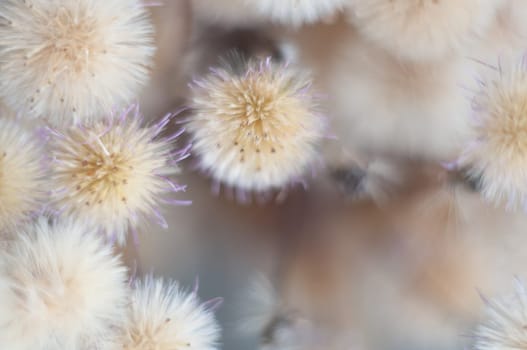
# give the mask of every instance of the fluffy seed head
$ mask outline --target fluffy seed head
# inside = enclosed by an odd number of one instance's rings
[[[162,203],[179,203],[176,201],[167,199],[166,194],[185,189],[165,177],[178,172],[176,162],[185,156],[186,150],[172,151],[172,142],[179,133],[171,136],[160,136],[171,119],[169,114],[156,124],[146,127],[141,127],[141,120],[137,108],[132,112],[130,107],[119,119],[111,118],[84,126],[72,126],[63,133],[52,131],[51,150],[53,161],[51,166],[54,189],[53,201],[58,211],[95,224],[119,243],[124,243],[128,231],[137,227],[139,223],[148,217],[157,217],[164,226],[166,223],[158,211],[158,206]]]
[[[497,204],[507,203],[510,208],[515,208],[527,205],[527,65],[525,61],[520,64],[507,64],[491,70],[489,75],[481,84],[481,91],[475,98],[473,103],[475,116],[472,141],[468,145],[460,159],[461,165],[470,167],[469,174],[475,178],[480,178],[481,190],[484,197],[488,200]]]
[[[476,341],[474,347],[477,350],[516,350],[527,349],[527,333],[526,329],[527,309],[527,290],[522,282],[517,281],[514,294],[496,299],[486,300],[485,319],[478,327],[476,333]]]
[[[349,0],[351,17],[352,22],[356,23],[358,29],[369,39],[399,57],[417,61],[442,59],[459,51],[484,34],[494,19],[499,1],[493,0],[407,0],[403,1],[383,0]]]
[[[129,319],[124,331],[122,343],[122,350],[173,350],[178,349],[215,350],[219,339],[220,330],[211,311],[199,303],[195,293],[189,294],[181,290],[175,282],[165,282],[161,279],[155,279],[150,276],[143,281],[136,281],[134,287],[129,308]]]
[[[203,80],[194,83],[191,103],[195,112],[187,126],[194,139],[193,151],[200,157],[200,165],[203,170],[210,172],[215,179],[228,185],[247,190],[262,191],[282,187],[292,180],[300,177],[315,157],[315,147],[323,132],[324,126],[320,118],[316,113],[316,102],[309,89],[311,80],[303,73],[291,68],[273,64],[268,60],[264,62],[249,62],[241,72],[233,68],[223,68],[217,69]]]
[[[14,119],[1,115],[0,120],[0,232],[11,229],[41,207],[45,198],[45,193],[43,189],[45,172],[43,164],[43,155],[41,143],[35,133],[27,130]]]
[[[0,4],[0,95],[11,108],[33,117],[43,117],[56,124],[75,121],[97,119],[113,106],[120,105],[135,97],[139,88],[147,79],[153,53],[153,28],[144,5],[140,0],[2,0]]]
[[[111,337],[111,328],[119,325],[125,314],[125,306],[127,295],[126,270],[110,248],[90,230],[83,226],[67,221],[49,224],[46,218],[40,218],[36,224],[28,226],[17,233],[15,240],[10,242],[0,256],[0,342],[3,348],[13,350],[54,349],[77,349],[84,350],[93,349]]]

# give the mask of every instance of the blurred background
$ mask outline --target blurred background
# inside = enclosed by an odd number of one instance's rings
[[[126,255],[130,264],[137,264],[140,273],[151,272],[176,279],[190,289],[199,276],[201,297],[205,300],[220,296],[225,301],[216,313],[223,328],[222,348],[232,350],[265,349],[405,349],[464,349],[470,347],[474,326],[480,318],[484,303],[479,294],[490,296],[511,289],[514,277],[522,277],[527,259],[525,247],[526,217],[484,204],[472,185],[462,178],[454,176],[433,161],[417,157],[384,156],[371,162],[366,174],[355,169],[370,153],[364,152],[359,156],[343,149],[342,140],[328,140],[323,150],[325,163],[308,182],[308,189],[295,189],[266,204],[241,204],[225,189],[218,195],[213,194],[210,180],[193,170],[194,159],[185,160],[179,182],[188,185],[188,190],[178,196],[194,201],[192,206],[168,208],[165,215],[169,224],[168,231],[153,226],[150,231],[140,233],[139,246],[129,245]],[[339,19],[290,32],[278,27],[232,29],[213,27],[196,19],[187,0],[167,0],[164,5],[151,7],[156,28],[158,52],[151,82],[139,100],[146,116],[155,119],[184,105],[188,80],[203,73],[230,49],[237,49],[254,56],[295,57],[302,49],[276,42],[275,36],[288,37],[300,45],[308,40],[312,46],[344,45]],[[309,54],[308,49],[302,59],[308,67],[331,65],[325,55]],[[242,326],[256,317],[261,320],[248,332],[241,331]],[[343,109],[346,102],[344,84],[338,102]],[[255,284],[262,277],[271,283],[272,287]],[[332,125],[342,125],[328,112]],[[356,192],[359,179],[365,196]],[[317,85],[325,87],[319,72]]]

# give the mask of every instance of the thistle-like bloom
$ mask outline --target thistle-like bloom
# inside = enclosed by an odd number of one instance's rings
[[[154,51],[153,42],[153,28],[144,5],[141,0],[1,0],[0,5],[0,95],[11,108],[28,116],[45,118],[55,124],[97,119],[111,108],[125,103],[136,96],[140,87],[146,82]]]
[[[148,276],[144,281],[135,281],[130,304],[128,322],[125,326],[121,349],[128,350],[170,350],[179,349],[212,350],[216,349],[220,331],[213,314],[204,304],[200,304],[195,293],[187,293],[181,290],[177,283],[168,282]]]
[[[218,181],[243,190],[264,191],[285,186],[292,181],[298,179],[315,159],[317,144],[324,132],[324,124],[316,112],[316,101],[310,90],[310,79],[305,74],[289,67],[275,65],[268,60],[264,62],[249,62],[244,69],[224,68],[216,69],[202,80],[194,82],[191,103],[195,112],[188,124],[188,131],[192,134],[194,143],[193,150],[200,158],[200,167]]]
[[[349,0],[351,19],[366,37],[398,57],[418,61],[443,59],[454,53],[458,52],[481,36],[490,26],[495,17],[499,0],[407,0],[403,1],[381,0]]]
[[[516,280],[515,293],[508,296],[494,299],[486,300],[486,317],[482,324],[480,324],[476,331],[476,341],[473,347],[477,350],[516,350],[527,349],[527,333],[526,329],[527,309],[527,291],[524,284]]]
[[[126,269],[110,247],[92,231],[83,226],[70,221],[58,222],[51,225],[46,218],[40,218],[37,223],[18,231],[15,239],[8,244],[0,256],[0,343],[4,349],[17,350],[56,349],[77,349],[81,350],[96,349],[112,337],[112,328],[119,327],[126,314],[126,303],[128,290]]]
[[[475,178],[480,178],[481,192],[484,198],[496,204],[506,203],[509,208],[527,207],[527,88],[527,61],[517,64],[508,64],[491,69],[491,74],[481,82],[481,90],[473,102],[475,115],[472,141],[467,146],[459,161],[460,165],[469,167],[469,175]]]
[[[46,197],[44,189],[45,169],[43,159],[42,145],[37,135],[27,130],[14,119],[0,116],[0,232],[9,230],[40,209]]]
[[[187,150],[173,151],[173,141],[182,131],[172,135],[162,136],[173,115],[167,115],[156,124],[146,127],[141,127],[141,119],[137,106],[134,113],[131,108],[123,112],[120,118],[107,118],[106,120],[81,126],[72,126],[63,133],[55,130],[51,130],[52,180],[54,190],[52,199],[56,209],[60,212],[94,224],[110,237],[120,244],[124,244],[128,230],[135,230],[141,222],[148,218],[157,218],[163,226],[167,225],[159,211],[158,206],[163,203],[183,204],[185,202],[168,199],[166,194],[184,190],[184,186],[175,185],[167,176],[178,172],[177,161],[187,156]]]

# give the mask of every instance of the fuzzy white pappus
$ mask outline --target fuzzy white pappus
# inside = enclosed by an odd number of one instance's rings
[[[485,319],[478,327],[475,333],[475,339],[474,350],[516,350],[527,349],[527,333],[526,329],[527,309],[527,291],[524,283],[517,280],[515,284],[515,292],[509,295],[497,298],[489,299],[485,299]]]
[[[195,293],[188,293],[182,290],[177,283],[150,276],[146,276],[144,280],[138,280],[134,282],[129,308],[129,314],[128,321],[124,328],[121,349],[128,350],[170,350],[179,349],[212,350],[217,349],[220,334],[220,330],[212,312],[205,305],[200,303]]]
[[[46,218],[42,217],[35,223],[17,231],[17,237],[8,244],[0,256],[0,343],[3,348],[12,350],[59,349],[75,349],[80,350],[97,349],[112,338],[112,329],[120,325],[126,314],[126,303],[128,290],[126,269],[110,247],[89,228],[69,220],[50,224]]]
[[[459,165],[468,168],[469,175],[479,179],[482,194],[485,199],[498,205],[505,204],[511,209],[527,208],[527,137],[527,72],[527,60],[523,59],[518,63],[508,60],[496,67],[489,66],[487,73],[481,80],[479,93],[474,97],[473,104],[474,111],[472,136],[458,161]]]
[[[261,335],[262,331],[270,324],[275,316],[279,312],[286,312],[285,306],[281,301],[280,297],[269,279],[261,274],[259,274],[251,280],[249,285],[244,290],[246,294],[243,295],[242,302],[238,309],[240,310],[240,320],[239,327],[240,331],[251,335],[256,334]]]
[[[144,126],[137,107],[130,106],[119,118],[108,117],[106,120],[85,125],[73,126],[64,131],[50,130],[51,139],[50,144],[52,160],[51,169],[51,180],[53,184],[52,203],[58,212],[92,223],[120,244],[124,244],[129,231],[137,229],[139,225],[153,218],[166,228],[167,224],[161,214],[159,209],[162,204],[188,204],[187,202],[168,198],[171,193],[185,190],[185,186],[176,185],[169,177],[180,170],[176,163],[187,156],[187,148],[180,150],[174,150],[173,142],[182,131],[169,135],[162,135],[173,115],[169,114],[153,125]]]
[[[0,3],[0,95],[9,107],[29,117],[41,117],[54,124],[58,124],[97,119],[112,107],[124,104],[136,96],[140,87],[147,81],[154,51],[153,40],[153,27],[144,4],[139,0],[5,0]]]
[[[308,75],[291,67],[273,64],[269,60],[258,62],[254,61],[242,64],[240,69],[230,67],[214,69],[209,75],[193,84],[190,104],[193,109],[193,114],[187,124],[187,129],[193,137],[193,152],[199,157],[200,168],[221,183],[243,190],[260,192],[285,187],[292,182],[299,179],[316,159],[316,148],[325,131],[325,121],[318,115],[316,98],[310,88],[311,81]]]
[[[15,119],[0,115],[0,232],[11,229],[40,210],[46,200],[46,193],[44,189],[46,170],[44,162],[43,141],[35,132],[28,130]]]
[[[351,21],[356,24],[358,30],[370,40],[398,57],[415,61],[425,61],[446,59],[450,55],[458,53],[482,37],[492,24],[498,10],[499,0],[406,0],[402,1],[382,0],[349,0],[349,9]]]

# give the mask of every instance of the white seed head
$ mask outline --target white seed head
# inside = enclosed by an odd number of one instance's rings
[[[129,319],[125,328],[121,348],[125,350],[175,350],[183,349],[208,350],[215,350],[219,339],[220,331],[212,312],[199,302],[194,293],[189,294],[181,290],[175,282],[165,282],[161,279],[155,279],[150,276],[143,281],[136,281],[133,290],[129,310]]]
[[[83,226],[70,221],[49,224],[46,218],[40,218],[37,223],[16,232],[18,236],[8,244],[0,256],[0,343],[4,349],[14,350],[57,349],[74,349],[83,350],[96,349],[112,337],[112,329],[120,325],[125,316],[127,295],[126,269],[114,254],[112,249],[90,230]]]
[[[7,118],[0,114],[0,232],[8,230],[25,220],[33,213],[39,210],[46,198],[45,188],[45,168],[43,162],[42,144],[35,132],[29,131],[12,118]]]
[[[469,171],[472,176],[480,179],[482,195],[488,200],[497,204],[506,203],[511,209],[527,206],[527,66],[525,62],[518,64],[505,64],[494,69],[489,69],[489,75],[481,82],[481,90],[474,100],[474,123],[472,140],[468,145],[460,158],[461,165],[470,167]]]
[[[11,108],[28,116],[45,118],[55,124],[97,119],[107,110],[125,103],[136,96],[140,87],[146,82],[154,51],[153,42],[153,28],[144,5],[141,0],[1,0],[0,5],[0,95]]]
[[[96,225],[109,236],[124,245],[128,231],[135,229],[149,218],[157,218],[166,226],[158,208],[162,203],[169,202],[168,194],[182,189],[166,177],[179,171],[176,162],[182,154],[172,150],[172,142],[176,135],[168,136],[160,136],[171,119],[169,115],[156,124],[146,127],[141,127],[141,119],[136,109],[135,114],[129,109],[118,119],[109,118],[105,120],[84,126],[72,126],[63,133],[56,131],[51,132],[52,180],[54,191],[52,201],[58,211]]]
[[[478,327],[476,331],[474,349],[479,350],[520,350],[527,349],[527,333],[526,329],[527,311],[527,291],[523,282],[517,281],[516,284],[515,293],[507,296],[494,299],[486,300],[485,319]]]
[[[495,17],[499,1],[495,0],[406,0],[402,1],[384,0],[349,0],[351,19],[359,31],[378,45],[388,50],[396,56],[406,59],[421,61],[444,59],[460,51],[481,37],[490,26]]]
[[[249,62],[244,70],[240,71],[230,68],[217,69],[201,81],[195,82],[191,102],[194,113],[187,127],[193,138],[193,150],[200,158],[200,167],[222,183],[245,190],[265,191],[270,189],[283,187],[301,176],[315,159],[316,153],[316,145],[323,135],[324,124],[316,112],[316,101],[309,88],[311,81],[305,74],[294,69],[273,64],[269,60],[265,62]]]

